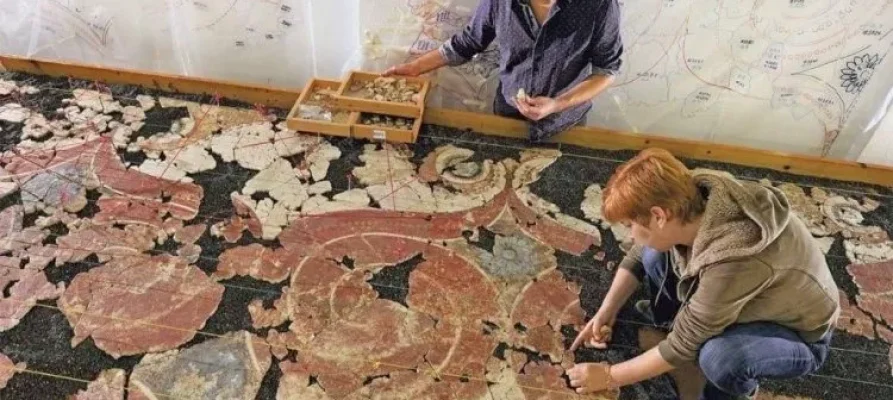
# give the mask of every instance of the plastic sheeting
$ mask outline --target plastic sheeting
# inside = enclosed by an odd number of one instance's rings
[[[893,61],[888,57],[893,41],[893,3],[886,0],[792,0],[783,2],[698,0],[621,1],[623,11],[624,65],[615,85],[598,97],[587,123],[622,130],[855,160],[869,142],[893,102]],[[478,0],[17,0],[0,0],[0,52],[36,57],[71,60],[179,74],[291,87],[300,86],[311,76],[338,78],[351,68],[379,71],[430,50],[463,28]],[[490,113],[496,86],[497,49],[493,46],[467,65],[436,71],[431,105]]]
[[[310,8],[307,0],[255,1],[229,0],[0,0],[0,52],[39,58],[70,60],[127,68],[143,69],[183,75],[235,80],[285,86],[301,86],[313,73],[313,46],[309,14]]]

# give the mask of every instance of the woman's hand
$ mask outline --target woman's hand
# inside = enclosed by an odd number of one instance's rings
[[[584,327],[578,335],[571,347],[569,351],[575,351],[581,344],[585,343],[589,346],[599,349],[605,349],[610,341],[614,324],[616,320],[616,314],[612,313],[607,313],[601,309],[596,314]]]

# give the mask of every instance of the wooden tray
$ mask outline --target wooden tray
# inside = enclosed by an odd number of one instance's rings
[[[415,119],[411,130],[400,129],[374,125],[368,125],[362,124],[362,115],[368,113],[359,113],[353,123],[353,138],[360,138],[390,142],[415,143],[418,137],[423,120],[421,116]]]
[[[306,103],[315,90],[322,89],[329,89],[337,92],[341,86],[341,81],[326,80],[313,78],[307,84],[293,107],[287,117],[286,124],[289,129],[297,131],[319,133],[338,136],[350,137],[352,132],[351,125],[358,117],[358,113],[351,111],[346,122],[332,122],[320,120],[298,118],[298,112],[299,106]],[[339,106],[339,102],[333,97],[330,101],[334,112]]]
[[[386,101],[379,101],[360,97],[350,91],[350,87],[356,82],[369,82],[381,77],[381,75],[359,71],[352,71],[341,85],[336,97],[337,105],[345,110],[420,119],[425,106],[425,101],[431,84],[426,78],[396,76],[387,78],[398,80],[403,79],[410,83],[421,85],[417,102],[413,103]]]

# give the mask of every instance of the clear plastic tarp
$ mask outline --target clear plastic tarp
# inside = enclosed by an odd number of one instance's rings
[[[597,98],[587,124],[627,131],[848,159],[858,159],[886,115],[893,100],[893,61],[888,56],[893,40],[893,4],[886,0],[744,1],[647,0],[634,2],[622,1],[623,17],[624,63],[616,84]],[[431,50],[462,29],[479,1],[475,0],[0,0],[0,49],[2,53],[288,87],[301,87],[310,76],[340,78],[350,68],[378,71]],[[495,91],[498,49],[493,46],[468,64],[435,72],[436,86],[430,97],[430,105],[489,113]]]

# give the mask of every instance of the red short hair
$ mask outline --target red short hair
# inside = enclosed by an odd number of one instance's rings
[[[651,208],[655,206],[668,210],[673,218],[680,218],[684,222],[689,222],[695,217],[703,213],[704,201],[700,196],[689,169],[680,161],[667,151],[659,148],[650,148],[640,152],[637,156],[620,166],[609,180],[603,193],[602,215],[608,223],[627,222],[634,222],[648,227],[651,217]]]

